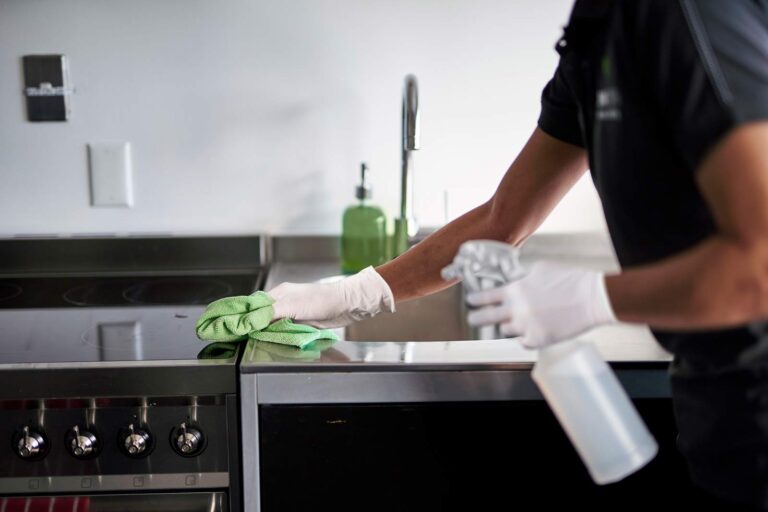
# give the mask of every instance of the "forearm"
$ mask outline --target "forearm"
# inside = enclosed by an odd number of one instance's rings
[[[765,244],[749,244],[721,235],[716,235],[688,250],[658,263],[628,270],[619,274],[606,277],[606,286],[611,304],[618,319],[627,322],[645,323],[660,329],[691,329],[722,328],[741,324],[768,316],[768,250]]]
[[[768,144],[768,123],[762,122],[742,126],[732,131],[712,149],[696,173],[697,183],[712,212],[717,229],[716,234],[687,250],[660,262],[606,278],[606,285],[611,303],[618,318],[625,321],[647,323],[653,327],[673,329],[715,328],[733,326],[768,316],[768,179]]]
[[[381,266],[376,269],[389,285],[397,302],[403,301],[436,292],[451,285],[440,277],[440,270],[451,262],[461,244],[468,239],[499,239],[504,237],[503,233],[489,221],[490,203],[485,203],[449,223],[397,258]]]
[[[376,269],[387,282],[398,302],[433,293],[450,285],[441,279],[440,270],[452,261],[460,245],[465,241],[475,239],[503,240],[516,245],[522,243],[541,223],[557,203],[586,170],[586,155],[582,149],[555,139],[536,129],[524,148],[508,170],[492,199],[448,224],[396,259]]]

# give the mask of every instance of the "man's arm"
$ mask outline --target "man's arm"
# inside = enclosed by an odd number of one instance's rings
[[[693,248],[658,263],[632,269],[606,278],[606,286],[612,307],[618,319],[630,322],[646,323],[654,327],[666,329],[689,329],[726,327],[768,317],[768,122],[745,124],[730,133],[710,151],[697,172],[698,185],[714,216],[719,232]]]
[[[385,312],[395,311],[395,302],[407,300],[432,293],[449,286],[440,276],[441,269],[451,262],[462,243],[470,239],[494,239],[519,244],[533,232],[556,204],[584,172],[587,166],[585,151],[577,146],[558,140],[537,128],[517,158],[508,170],[492,199],[450,223],[396,259],[376,269],[369,268],[334,283],[283,283],[268,291],[275,302],[273,306],[275,318],[287,317],[320,328],[338,327]]]
[[[440,277],[440,270],[451,262],[462,242],[472,239],[487,239],[500,240],[518,245],[534,232],[564,195],[583,174],[587,167],[586,152],[581,148],[561,141],[536,128],[521,152],[509,168],[492,198],[487,202],[451,222],[402,255],[376,269],[388,284],[397,302],[403,301],[433,293],[450,285]]]

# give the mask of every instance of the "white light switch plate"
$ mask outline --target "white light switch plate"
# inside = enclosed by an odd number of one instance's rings
[[[131,207],[133,202],[132,171],[130,142],[104,142],[88,144],[88,148],[92,206],[104,206]]]

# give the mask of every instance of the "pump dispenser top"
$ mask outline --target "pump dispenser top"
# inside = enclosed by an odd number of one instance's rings
[[[368,174],[369,170],[367,164],[363,162],[360,167],[361,169],[361,180],[360,184],[356,188],[356,198],[360,200],[364,200],[371,199],[372,195],[372,188],[368,180]]]

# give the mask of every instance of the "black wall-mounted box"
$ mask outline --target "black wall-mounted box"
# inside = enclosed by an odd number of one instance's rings
[[[24,93],[26,98],[28,120],[33,122],[46,121],[66,121],[69,116],[69,99],[70,91],[66,56],[62,55],[29,55],[23,57],[23,63],[25,87]]]

